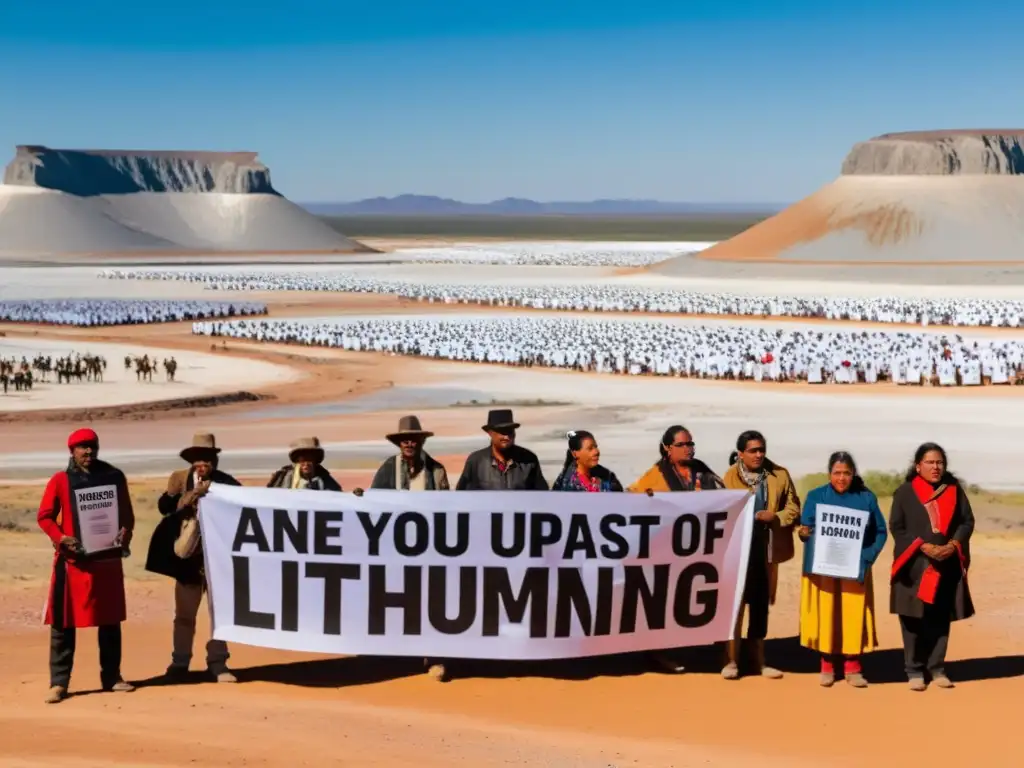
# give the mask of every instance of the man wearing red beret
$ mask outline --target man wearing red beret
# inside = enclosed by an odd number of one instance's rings
[[[121,624],[126,618],[126,610],[122,558],[128,556],[134,524],[134,516],[125,476],[121,471],[97,458],[99,443],[96,433],[90,429],[80,429],[69,435],[68,444],[71,457],[66,469],[53,475],[46,486],[38,514],[38,524],[53,542],[55,553],[45,621],[51,626],[50,661],[50,689],[45,702],[58,703],[67,695],[74,659],[77,628],[97,627],[102,685],[104,691],[128,692],[135,689],[121,677]]]

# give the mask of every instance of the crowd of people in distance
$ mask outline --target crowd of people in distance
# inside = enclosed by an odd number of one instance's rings
[[[603,465],[597,439],[590,431],[568,431],[564,464],[550,487],[536,454],[516,442],[519,425],[510,409],[491,410],[482,427],[489,441],[467,456],[454,491],[628,492],[648,495],[728,489],[749,493],[753,518],[739,616],[722,644],[720,675],[726,680],[738,680],[744,672],[775,680],[784,674],[765,659],[765,642],[782,566],[797,558],[796,539],[803,541],[800,623],[800,644],[820,655],[820,686],[833,686],[839,670],[852,688],[867,688],[860,657],[878,648],[872,568],[891,533],[894,557],[889,594],[890,612],[899,616],[909,689],[953,688],[945,664],[951,623],[974,615],[967,577],[974,517],[966,491],[948,470],[946,452],[936,443],[923,443],[915,453],[904,484],[894,493],[888,524],[873,493],[861,482],[853,456],[839,450],[827,462],[829,481],[809,493],[803,505],[788,470],[768,457],[766,436],[752,429],[738,435],[728,470],[720,475],[696,456],[694,434],[683,425],[671,425],[661,434],[651,468],[627,488]],[[101,684],[105,691],[126,692],[135,689],[121,674],[121,623],[127,619],[122,560],[129,555],[136,520],[125,474],[98,458],[99,437],[92,429],[78,429],[68,437],[69,463],[46,483],[37,521],[56,549],[45,621],[51,626],[49,703],[57,704],[68,695],[78,628],[98,627]],[[199,433],[179,455],[186,465],[173,471],[157,506],[162,517],[149,542],[146,570],[175,580],[174,615],[168,682],[185,680],[192,660],[197,616],[207,586],[197,505],[213,484],[241,485],[220,468],[221,451],[213,434]],[[368,490],[352,490],[358,496],[378,490],[428,492],[451,491],[445,467],[424,450],[431,435],[415,416],[406,416],[386,438],[396,449],[379,468]],[[866,519],[857,560],[844,578],[821,575],[812,555],[819,537],[829,537],[829,518],[817,515],[820,506],[827,515],[856,514]],[[103,557],[85,557],[73,499],[92,487],[116,493],[118,521],[110,532],[113,545]],[[271,477],[268,487],[338,492],[342,489],[323,466],[325,453],[316,437],[293,442],[286,464]],[[226,642],[212,639],[205,645],[208,677],[219,683],[235,683]],[[670,672],[684,672],[687,650],[667,648],[650,653],[650,660]],[[425,667],[435,680],[459,675],[460,659],[425,659]],[[410,638],[410,655],[416,654],[415,639]]]
[[[993,338],[974,341],[955,335],[886,331],[821,331],[750,326],[686,325],[654,320],[598,320],[583,317],[512,317],[422,318],[383,317],[324,320],[305,319],[273,320],[200,321],[193,324],[193,334],[272,342],[279,342],[451,360],[572,369],[587,372],[711,379],[848,384],[885,382],[947,386],[1008,385],[1024,382],[1024,341]]]
[[[122,299],[28,299],[0,301],[0,321],[26,323],[38,323],[87,327],[172,322],[205,318],[221,318],[263,315],[267,314],[266,304],[254,302],[194,300],[188,299],[165,300],[145,299],[130,300]]]
[[[1024,301],[995,299],[754,295],[608,284],[542,285],[435,283],[377,279],[361,273],[267,272],[108,270],[102,274],[109,279],[172,280],[203,284],[210,290],[250,291],[310,291],[387,294],[421,302],[569,311],[658,313],[717,316],[776,317],[840,320],[900,324],[1018,328],[1024,326]]]
[[[659,243],[618,245],[613,244],[558,243],[516,244],[512,243],[490,246],[475,246],[469,245],[440,248],[407,249],[398,253],[404,260],[444,264],[463,264],[576,267],[630,267],[651,265],[685,253],[702,250],[714,243]]]

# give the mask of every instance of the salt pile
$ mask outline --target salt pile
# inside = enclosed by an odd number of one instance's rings
[[[870,263],[934,263],[1019,262],[1024,260],[1024,130],[959,130],[887,134],[855,145],[843,163],[841,177],[769,219],[701,254],[706,259]],[[686,267],[682,259],[651,266],[652,271],[677,275]]]
[[[282,196],[272,186],[268,168],[251,152],[189,152],[51,149],[39,146],[18,146],[15,158],[6,167],[0,191],[0,255],[28,255],[163,251],[322,252],[348,252],[366,249]]]

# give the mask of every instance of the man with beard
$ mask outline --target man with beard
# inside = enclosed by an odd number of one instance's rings
[[[326,468],[322,466],[325,456],[325,452],[316,436],[300,438],[290,445],[289,464],[276,471],[268,483],[266,487],[340,492],[342,488]]]
[[[424,451],[424,444],[434,433],[423,430],[417,416],[411,415],[401,418],[396,432],[386,435],[386,439],[399,449],[399,453],[387,459],[378,469],[370,485],[370,489],[381,489],[423,491],[450,490],[449,482],[445,468]]]
[[[197,616],[206,586],[198,517],[198,504],[212,483],[235,486],[241,485],[236,479],[218,469],[220,450],[213,434],[199,433],[193,436],[192,444],[181,451],[179,456],[189,464],[188,468],[174,471],[169,477],[166,490],[158,500],[158,508],[163,518],[154,531],[148,554],[146,570],[175,578],[175,598],[172,659],[166,673],[169,680],[180,681],[187,676],[192,656]],[[237,680],[227,666],[229,654],[226,642],[210,638],[206,646],[206,661],[208,672],[218,682],[231,683]]]
[[[801,513],[800,499],[788,471],[766,457],[766,440],[761,433],[751,430],[742,433],[737,440],[735,461],[722,478],[726,488],[751,491],[754,495],[755,519],[742,605],[732,639],[726,644],[726,656],[722,674],[725,679],[734,680],[740,676],[739,663],[744,613],[749,611],[747,638],[750,643],[754,666],[759,674],[770,679],[782,678],[783,672],[765,664],[764,643],[768,629],[769,607],[775,600],[779,564],[793,559],[795,552],[793,535]]]
[[[488,412],[487,422],[482,428],[490,437],[490,445],[470,454],[467,458],[456,489],[460,490],[524,490],[545,491],[549,490],[538,459],[534,453],[516,444],[516,435],[520,424],[515,421],[511,409],[499,409]]]
[[[126,478],[120,470],[97,458],[99,443],[97,434],[91,429],[80,429],[71,434],[67,442],[71,457],[66,469],[53,475],[46,486],[37,517],[39,526],[51,540],[55,553],[46,611],[46,623],[51,626],[50,653],[50,688],[45,701],[51,704],[60,702],[66,697],[73,667],[77,628],[98,627],[101,685],[104,691],[129,692],[135,689],[121,677],[122,637],[120,624],[127,618],[122,559],[128,556],[135,521]],[[97,543],[105,537],[107,543]]]

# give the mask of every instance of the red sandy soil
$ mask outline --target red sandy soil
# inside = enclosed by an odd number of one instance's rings
[[[908,692],[902,676],[898,623],[885,611],[887,556],[875,567],[881,650],[867,658],[866,670],[873,687],[860,691],[839,683],[832,690],[818,687],[816,657],[785,639],[770,642],[770,660],[789,673],[781,682],[751,678],[729,683],[718,678],[713,652],[691,652],[691,673],[677,676],[651,672],[640,658],[492,665],[475,663],[465,668],[469,676],[444,685],[426,679],[414,645],[408,659],[340,658],[234,646],[232,662],[242,681],[236,686],[209,684],[198,674],[192,684],[165,686],[159,678],[169,658],[171,586],[163,580],[130,582],[123,673],[141,686],[134,694],[95,694],[98,677],[94,630],[81,631],[72,697],[56,707],[45,705],[47,634],[37,623],[46,585],[38,581],[5,587],[0,666],[0,740],[3,766],[269,766],[326,765],[398,767],[532,765],[601,767],[614,766],[907,766],[927,758],[934,765],[1014,766],[1020,762],[1007,737],[1015,705],[1024,693],[1024,661],[1017,642],[1024,619],[1018,594],[1024,568],[1012,542],[977,541],[973,585],[979,616],[953,627],[950,674],[960,683],[955,691]],[[797,564],[784,565],[779,602],[772,612],[771,629],[778,638],[790,638],[797,628]],[[199,650],[208,629],[203,621],[196,643]],[[39,559],[49,561],[45,546],[40,546]]]

